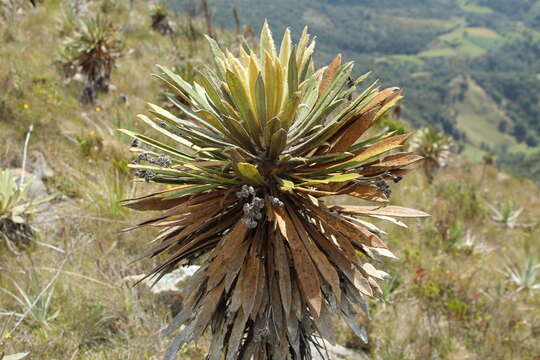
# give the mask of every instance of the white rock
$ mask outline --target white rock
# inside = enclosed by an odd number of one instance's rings
[[[29,161],[29,171],[38,176],[44,180],[54,177],[54,172],[47,162],[43,153],[37,151],[33,151],[30,156]]]
[[[154,281],[150,278],[143,280],[141,284],[143,284],[149,287],[151,286],[150,291],[155,294],[181,292],[181,287],[182,283],[189,279],[200,267],[196,265],[189,266],[181,267],[165,275],[153,286],[152,285]],[[142,275],[134,275],[126,277],[122,280],[130,282],[134,281],[138,281],[146,275],[140,274]]]
[[[48,196],[47,189],[44,183],[40,177],[32,173],[23,170],[19,168],[14,169],[10,169],[10,171],[15,178],[16,183],[19,184],[24,173],[24,180],[23,180],[25,184],[29,184],[30,187],[26,196],[30,199],[39,199]]]
[[[326,359],[335,360],[367,360],[370,358],[365,353],[357,352],[340,345],[339,344],[333,345],[326,341],[323,341],[325,346],[328,353],[328,358],[326,357],[324,349],[320,350],[324,356],[321,356],[317,350],[312,344],[311,348],[311,352],[314,360],[328,360]]]

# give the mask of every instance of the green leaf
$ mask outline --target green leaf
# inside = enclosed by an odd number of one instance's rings
[[[321,164],[337,161],[352,157],[354,153],[346,152],[340,152],[336,153],[332,153],[307,157],[297,157],[291,158],[290,163],[293,164],[300,164],[304,165]]]
[[[209,190],[214,189],[218,187],[219,186],[214,184],[210,184],[208,185],[197,185],[173,192],[162,199],[166,200],[170,200],[179,198],[184,196],[203,192]]]
[[[260,58],[264,60],[264,53],[267,52],[272,56],[275,57],[276,55],[276,51],[274,42],[272,34],[268,24],[266,20],[265,21],[261,32],[260,43]]]
[[[282,124],[280,119],[276,117],[275,117],[271,119],[270,119],[264,128],[264,142],[266,145],[268,149],[269,149],[272,143],[272,135],[276,133],[278,130],[282,128]]]
[[[148,145],[152,147],[170,155],[182,161],[193,161],[194,158],[181,152],[178,150],[162,143],[146,136],[139,134],[133,132],[125,129],[119,129],[117,130]]]
[[[399,135],[384,139],[370,146],[352,159],[351,158],[350,163],[355,163],[359,164],[391,150],[402,146],[402,145],[413,133],[406,133],[408,134]]]
[[[345,174],[342,174],[334,175],[324,179],[301,179],[306,181],[300,184],[301,185],[321,184],[325,184],[339,182],[346,182],[357,178],[361,176],[360,175],[355,173],[349,173]]]
[[[249,99],[247,91],[239,77],[234,72],[227,70],[226,74],[227,84],[230,90],[230,94],[233,102],[239,112],[242,119],[246,125],[245,127],[248,132],[255,138],[252,140],[257,140],[257,128],[253,114],[248,99]]]
[[[216,41],[207,35],[205,35],[206,38],[208,42],[212,53],[214,57],[216,67],[217,67],[223,77],[225,73],[225,68],[220,64],[223,64],[223,60],[225,59],[225,56],[223,52],[220,48]]]
[[[287,138],[287,131],[284,129],[280,129],[274,133],[271,137],[271,144],[269,149],[270,151],[270,157],[272,158],[276,158],[282,153],[286,146]]]
[[[294,182],[284,179],[277,177],[279,185],[280,185],[280,190],[286,191],[288,192],[292,192],[293,189],[294,191],[295,186]]]
[[[175,134],[160,126],[159,126],[153,121],[145,115],[141,114],[140,114],[136,117],[141,120],[155,130],[165,135],[175,141],[189,148],[192,148],[197,149],[198,147],[188,140]]]
[[[259,172],[256,166],[252,164],[243,162],[237,164],[237,168],[242,177],[243,177],[248,180],[252,183],[261,185],[265,184],[265,180],[261,174]]]
[[[296,50],[297,49],[293,48],[290,57],[288,67],[288,75],[287,73],[288,87],[289,97],[292,97],[295,92],[297,91],[298,87],[298,73],[296,59]]]
[[[292,46],[291,35],[290,28],[286,28],[284,34],[282,41],[281,40],[280,52],[279,56],[281,64],[285,67],[288,63]]]
[[[262,76],[260,72],[255,83],[255,104],[257,112],[258,119],[258,123],[263,127],[263,134],[266,124],[267,107],[266,103],[265,84]]]
[[[288,130],[294,122],[296,116],[299,109],[300,101],[301,101],[300,92],[296,91],[287,101],[283,110],[279,115],[283,122],[284,128]]]

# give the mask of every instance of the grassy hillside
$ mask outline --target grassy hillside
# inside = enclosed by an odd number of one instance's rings
[[[507,116],[489,96],[473,79],[468,78],[463,80],[466,88],[464,95],[455,104],[456,112],[457,125],[460,130],[467,134],[469,143],[480,148],[484,144],[489,144],[494,147],[501,146],[512,146],[517,143],[513,137],[498,130],[498,125],[504,121],[511,123],[511,121]],[[461,84],[456,86],[462,86]]]
[[[537,37],[540,26],[540,6],[537,1],[477,0],[439,0],[435,1],[409,0],[362,1],[352,0],[324,0],[287,2],[283,0],[268,2],[254,0],[210,1],[216,23],[233,27],[233,9],[237,10],[243,23],[251,24],[257,30],[266,18],[278,31],[289,25],[298,33],[305,24],[318,37],[320,50],[317,60],[321,63],[328,63],[334,54],[339,52],[361,64],[360,68],[370,68],[384,85],[400,84],[409,95],[405,101],[403,116],[415,126],[430,124],[439,127],[462,143],[462,147],[471,149],[476,159],[486,152],[495,153],[502,157],[510,152],[519,153],[539,152],[540,132],[538,118],[540,99],[540,82],[530,74],[539,74],[540,42]],[[453,78],[464,75],[474,78],[485,93],[490,109],[475,114],[468,122],[478,122],[468,128],[461,125],[462,120],[455,115],[461,111],[452,97],[454,90],[450,84]],[[516,147],[500,147],[500,141],[485,141],[481,149],[476,141],[467,141],[476,137],[474,129],[493,122],[488,116],[492,113],[499,113],[508,120],[505,127],[494,126],[488,133],[500,132],[495,138],[511,137],[522,146]],[[196,4],[195,0],[169,0],[170,5],[182,12],[190,4]],[[424,80],[417,77],[429,75],[429,83]],[[470,91],[463,96],[474,95]]]
[[[111,88],[107,94],[99,94],[95,104],[80,104],[83,83],[74,78],[65,78],[57,65],[66,37],[61,32],[74,1],[48,0],[32,9],[25,1],[14,13],[7,9],[0,21],[0,168],[22,168],[24,143],[31,125],[28,153],[40,152],[55,174],[45,180],[46,191],[56,196],[33,220],[37,237],[28,242],[12,244],[0,232],[0,356],[28,351],[28,359],[108,359],[117,360],[161,359],[169,339],[159,337],[159,331],[171,318],[172,304],[179,296],[156,296],[144,285],[133,287],[128,278],[148,272],[158,260],[132,261],[146,249],[155,229],[132,232],[119,232],[142,217],[118,205],[118,200],[143,192],[127,170],[129,141],[114,130],[120,126],[147,132],[134,116],[145,111],[145,102],[162,102],[160,85],[151,77],[155,64],[175,67],[187,74],[190,65],[199,66],[209,59],[204,39],[190,36],[190,18],[174,18],[175,37],[162,36],[150,28],[151,5],[144,2],[92,1],[77,14],[78,18],[99,14],[112,20],[127,46],[111,76]],[[539,264],[540,192],[534,182],[502,173],[489,166],[472,163],[456,155],[430,186],[419,171],[393,188],[398,203],[431,213],[429,220],[384,227],[389,244],[399,258],[380,265],[393,276],[383,283],[384,299],[370,301],[371,319],[364,319],[371,341],[367,346],[359,341],[343,324],[339,324],[338,342],[373,359],[531,359],[540,355],[540,292],[531,287],[540,281],[540,276],[527,278],[528,286],[511,281],[510,268],[520,273],[530,264]],[[488,132],[470,122],[481,115],[504,119],[504,110],[492,104],[488,93],[470,76],[464,99],[454,98],[459,130],[471,134],[471,144],[493,139],[498,142],[515,141],[509,136]],[[377,54],[382,63],[394,61],[410,68],[412,83],[430,88],[430,80],[438,73],[421,67],[430,60],[408,55]],[[452,19],[440,23],[419,21],[418,36],[429,36],[429,43],[452,26]],[[178,359],[204,360],[206,340],[185,347]],[[403,1],[403,6],[384,16],[416,16],[409,1]],[[237,36],[228,31],[217,31],[223,45],[237,43]],[[191,19],[197,34],[206,30],[203,19]],[[316,11],[306,16],[324,26],[326,20]],[[510,212],[524,208],[515,224],[508,220]],[[504,216],[496,221],[490,205],[500,210]],[[425,102],[440,96],[435,93],[415,101]],[[447,6],[449,12],[462,11],[456,6]],[[300,28],[299,17],[290,22]],[[419,94],[407,90],[408,99]],[[323,49],[329,53],[333,49],[323,43]],[[290,14],[284,6],[278,14]],[[381,8],[391,3],[380,1]],[[391,83],[401,85],[398,77]],[[434,27],[435,33],[423,29]]]

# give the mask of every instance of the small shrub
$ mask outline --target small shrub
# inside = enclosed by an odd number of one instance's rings
[[[527,291],[531,291],[540,290],[540,281],[537,282],[538,275],[540,274],[540,263],[535,263],[530,255],[526,262],[519,265],[506,265],[505,269],[505,273],[508,278],[508,282],[516,287],[518,292],[523,290]]]
[[[30,325],[37,326],[49,327],[49,322],[53,321],[60,314],[60,310],[53,311],[52,302],[54,291],[54,286],[47,286],[44,288],[34,280],[30,282],[30,286],[25,290],[20,284],[13,280],[12,282],[15,289],[13,292],[5,288],[0,288],[0,291],[16,302],[18,309],[11,312],[18,318],[22,317],[28,320]]]
[[[87,157],[90,156],[94,156],[98,154],[102,151],[103,147],[103,138],[93,130],[92,131],[81,133],[83,134],[76,134],[75,138],[78,144],[83,155]]]
[[[513,229],[520,224],[517,221],[518,217],[520,216],[524,209],[522,208],[516,208],[516,207],[513,201],[510,200],[503,203],[498,210],[495,206],[488,204],[488,206],[493,213],[492,218],[493,220],[508,228]]]
[[[29,199],[28,192],[30,188],[29,183],[17,184],[16,179],[10,171],[6,169],[0,172],[0,233],[7,242],[9,247],[14,243],[20,246],[25,243],[34,236],[34,230],[31,224],[32,216],[40,210],[38,206],[52,199],[52,197],[47,197],[39,199]]]

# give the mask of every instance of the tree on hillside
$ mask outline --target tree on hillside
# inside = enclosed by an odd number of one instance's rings
[[[514,126],[512,132],[517,141],[520,142],[520,143],[525,141],[527,136],[527,129],[524,124],[519,123]]]

